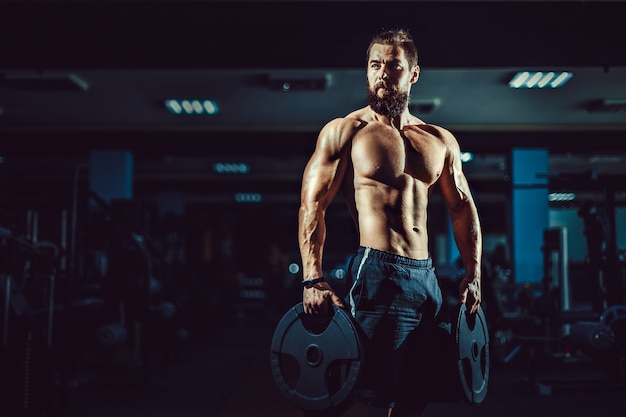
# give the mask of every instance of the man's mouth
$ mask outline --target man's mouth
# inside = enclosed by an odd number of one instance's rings
[[[378,97],[382,97],[387,94],[389,93],[389,91],[387,87],[383,84],[379,84],[376,88],[376,93]]]

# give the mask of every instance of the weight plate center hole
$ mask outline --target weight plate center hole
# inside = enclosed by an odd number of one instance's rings
[[[479,349],[478,344],[475,340],[473,341],[472,342],[471,348],[472,358],[473,360],[477,360],[479,356]]]
[[[318,366],[322,362],[323,356],[322,352],[319,346],[314,344],[310,344],[306,349],[305,353],[305,357],[309,365],[313,367]]]

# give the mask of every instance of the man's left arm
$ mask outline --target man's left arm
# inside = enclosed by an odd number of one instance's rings
[[[482,234],[478,211],[472,196],[468,182],[463,172],[460,149],[458,143],[451,133],[447,132],[443,137],[447,147],[445,164],[440,180],[441,191],[449,211],[455,240],[466,272],[465,278],[461,281],[459,291],[459,299],[461,303],[465,303],[469,312],[475,314],[481,301],[481,269],[482,247]]]

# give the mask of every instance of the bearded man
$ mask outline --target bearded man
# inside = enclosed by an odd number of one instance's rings
[[[427,228],[427,207],[431,190],[437,185],[449,211],[454,235],[466,273],[459,286],[459,300],[471,315],[477,311],[481,301],[480,273],[481,269],[482,238],[478,212],[462,169],[460,146],[452,133],[441,127],[427,124],[409,112],[410,89],[419,79],[418,52],[407,30],[384,31],[373,38],[367,50],[367,106],[328,122],[320,131],[314,151],[303,172],[298,238],[303,267],[302,300],[305,314],[328,314],[330,302],[349,311],[365,336],[365,363],[356,394],[359,401],[369,406],[368,411],[379,409],[386,415],[396,417],[421,416],[429,400],[429,381],[424,377],[429,355],[426,350],[442,304],[442,294],[430,256]],[[325,213],[337,193],[343,194],[358,233],[359,245],[350,264],[351,289],[344,301],[324,279],[322,259],[326,235]]]

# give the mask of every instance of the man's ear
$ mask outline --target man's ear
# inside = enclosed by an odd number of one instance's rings
[[[413,70],[410,81],[412,85],[413,84],[419,79],[420,70],[420,66],[416,66]]]

